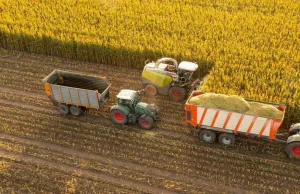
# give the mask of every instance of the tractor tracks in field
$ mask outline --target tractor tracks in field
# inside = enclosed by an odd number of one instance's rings
[[[97,172],[93,172],[92,170],[83,169],[76,167],[64,164],[60,164],[46,160],[31,156],[27,155],[9,152],[4,150],[0,150],[0,156],[2,155],[11,157],[16,159],[17,160],[21,161],[35,165],[47,166],[53,169],[55,169],[61,171],[66,171],[71,173],[80,177],[84,177],[90,179],[95,180],[112,182],[118,184],[123,185],[125,184],[126,186],[140,189],[146,192],[163,193],[175,193],[166,190],[154,187],[149,185],[141,184],[134,182],[122,179],[117,178],[106,174]]]
[[[131,162],[93,153],[89,153],[69,148],[59,145],[57,145],[14,135],[0,133],[0,139],[7,139],[24,144],[29,145],[33,145],[58,152],[67,154],[71,154],[77,157],[90,159],[97,160],[101,160],[105,163],[123,168],[125,167],[137,171],[144,172],[147,174],[151,174],[158,177],[163,177],[171,180],[175,180],[199,187],[200,188],[208,188],[211,190],[216,190],[216,188],[212,187],[209,179],[198,180],[200,178],[189,177],[185,175],[172,172],[138,164]],[[49,114],[57,115],[61,114],[53,107],[47,108],[39,105],[35,105],[26,103],[16,100],[17,101],[12,101],[5,99],[0,98],[0,105],[3,104],[9,107],[20,107],[26,110],[34,110],[38,112]],[[194,137],[187,135],[183,133],[163,130],[164,129],[154,128],[153,131],[158,136],[162,135],[165,137],[172,139],[188,141],[193,141]],[[86,117],[88,122],[95,124],[106,125],[110,125],[111,121],[104,117],[86,114],[82,117]],[[36,160],[31,156],[26,156],[20,155],[21,159],[23,157],[25,162],[39,161],[43,164],[52,166],[56,164],[56,163],[49,161],[45,161],[42,159]],[[45,100],[50,100],[45,96],[37,94],[33,94],[28,92],[22,92],[22,95],[29,97],[37,98]],[[77,170],[78,172],[83,171],[83,174],[87,174],[86,178],[88,178],[96,173],[89,174],[89,171],[84,169],[77,169],[77,167],[68,166],[69,171]],[[13,89],[4,87],[0,87],[0,91],[15,94],[17,91]],[[240,189],[238,192],[233,187],[231,193],[240,193]],[[58,169],[63,169],[59,163],[59,167],[55,167]],[[158,189],[156,193],[167,193],[165,192],[161,192]],[[148,185],[146,188],[142,187],[140,188],[148,189]],[[149,186],[153,191],[153,186]],[[219,187],[217,191],[222,191]],[[118,180],[117,182],[122,180]]]
[[[171,172],[166,170],[161,170],[156,168],[114,158],[98,154],[85,152],[70,148],[49,143],[43,142],[28,138],[0,132],[0,140],[8,140],[14,143],[17,143],[28,146],[35,146],[52,151],[71,155],[76,158],[92,160],[98,161],[105,164],[114,166],[118,168],[125,168],[145,173],[146,174],[177,181],[183,182],[189,184],[194,185],[200,188],[206,188],[202,190],[218,191],[221,192],[222,190],[221,188],[213,186],[209,180],[204,178],[202,179],[189,177],[185,175],[180,174]],[[77,167],[67,164],[63,164],[43,159],[28,155],[18,153],[14,153],[3,150],[0,150],[0,154],[16,158],[16,159],[33,164],[47,166],[58,170],[67,171],[78,174],[83,177],[110,181],[116,183],[125,184],[136,188],[155,193],[175,193],[167,190],[152,186],[134,182],[115,177],[107,174]],[[246,193],[246,191],[241,189],[227,188],[226,190],[231,193]]]

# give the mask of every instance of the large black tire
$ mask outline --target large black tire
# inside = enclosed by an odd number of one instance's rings
[[[230,133],[221,133],[219,136],[219,143],[224,146],[231,146],[235,143],[235,139],[236,139],[235,135]]]
[[[138,121],[139,126],[143,129],[149,130],[150,129],[153,127],[154,121],[150,116],[146,116],[144,117],[140,117]]]
[[[115,109],[116,110],[112,110],[110,114],[111,116],[111,120],[116,124],[123,125],[127,123],[128,122],[128,118],[127,117],[122,111]]]
[[[145,92],[150,95],[153,96],[157,95],[157,89],[154,85],[150,84],[147,84],[145,88]]]
[[[75,106],[71,106],[70,109],[70,113],[74,116],[79,116],[83,114],[83,109],[80,107]]]
[[[292,158],[296,158],[300,159],[300,142],[298,141],[294,142],[292,142],[288,144],[287,144],[286,148],[286,152],[288,156],[288,157]]]
[[[59,112],[65,115],[66,115],[70,113],[70,109],[68,105],[64,104],[59,104],[58,108]]]
[[[186,97],[187,93],[185,88],[174,86],[176,87],[172,87],[170,88],[168,93],[171,98],[175,101],[181,101],[185,99],[186,99]]]
[[[199,136],[200,134],[200,138],[203,142],[210,143],[214,143],[214,142],[216,138],[216,132],[212,130],[204,129],[200,132]]]

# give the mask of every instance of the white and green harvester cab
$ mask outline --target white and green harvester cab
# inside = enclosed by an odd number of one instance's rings
[[[169,95],[173,100],[178,101],[184,100],[186,97],[188,92],[193,85],[192,76],[194,72],[198,69],[198,65],[192,62],[182,61],[179,65],[175,59],[169,58],[162,58],[154,62],[146,63],[144,69],[142,73],[142,82],[146,92],[151,95],[161,94],[162,95]]]

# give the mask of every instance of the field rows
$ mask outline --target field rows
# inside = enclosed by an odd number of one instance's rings
[[[232,161],[228,161],[225,156],[223,160],[223,155],[210,149],[207,150],[207,153],[203,152],[206,150],[197,150],[190,156],[185,153],[180,152],[176,152],[177,149],[180,150],[185,148],[177,142],[178,147],[176,150],[176,147],[171,145],[173,149],[171,153],[164,156],[165,161],[160,159],[160,162],[169,163],[167,166],[161,166],[163,168],[171,170],[177,166],[181,166],[182,170],[175,172],[179,172],[183,174],[187,171],[190,176],[192,175],[196,176],[200,174],[201,176],[205,176],[206,173],[209,177],[213,174],[217,174],[221,180],[226,178],[226,175],[235,174],[235,175],[236,180],[231,180],[229,181],[237,184],[241,184],[240,181],[245,179],[242,174],[238,175],[236,173],[242,172],[241,171],[247,163],[247,160],[243,163],[234,163],[235,169],[226,170],[225,166],[231,163],[232,165]],[[93,152],[107,153],[116,152],[112,155],[117,156],[122,154],[126,154],[126,158],[131,158],[130,155],[140,157],[135,153],[132,153],[132,151],[139,153],[143,153],[141,157],[146,158],[145,162],[153,166],[157,165],[156,158],[150,156],[156,155],[155,150],[161,149],[159,150],[164,153],[168,153],[168,149],[166,150],[166,146],[160,145],[156,148],[151,148],[153,145],[151,141],[148,143],[151,145],[144,145],[143,142],[136,141],[136,137],[134,141],[134,145],[124,139],[124,134],[120,135],[114,134],[109,136],[113,139],[118,141],[121,147],[119,149],[116,145],[112,146],[108,146],[112,140],[108,140],[105,146],[105,139],[110,138],[105,136],[104,135],[103,140],[100,136],[100,133],[94,135],[98,137],[95,143],[91,136],[83,135],[83,131],[80,131],[80,136],[78,133],[77,136],[83,142],[89,142],[82,145],[80,145],[79,141],[74,140],[74,136],[71,137],[71,139],[66,138],[66,136],[70,135],[71,128],[69,131],[67,126],[62,126],[65,132],[61,132],[60,137],[64,136],[63,137],[64,144],[87,149],[92,149]],[[251,169],[256,167],[255,165],[251,166],[250,164],[249,171],[245,168],[245,172],[251,172],[254,178],[256,174],[264,175],[264,180],[258,180],[266,182],[265,178],[266,179],[271,182],[270,178],[274,176],[276,180],[280,179],[279,174],[282,178],[284,176],[281,168],[274,166],[267,166],[267,168],[272,169],[271,173],[267,171],[263,173],[260,171],[265,169]],[[15,131],[17,130],[12,130],[12,133],[20,135],[24,135],[25,134],[36,139],[44,139],[46,140],[49,135],[51,138],[51,131],[44,132],[48,136],[40,135],[35,134],[31,136],[30,133],[32,127],[26,126],[26,122],[22,122],[17,125],[22,127],[17,131],[23,131],[24,133],[19,133]],[[210,164],[214,167],[211,172],[207,168],[205,173],[202,172],[206,169],[200,166],[208,166]],[[198,166],[190,165],[185,168],[183,168],[186,164],[190,163],[189,160],[197,163]],[[195,160],[195,158],[203,158],[203,157],[207,158],[205,162]],[[287,169],[286,175],[292,178],[289,182],[294,179],[293,178]],[[171,157],[175,155],[176,161],[173,161],[167,158]],[[98,150],[90,147],[101,147],[101,151]],[[139,150],[139,146],[143,148],[147,147],[147,150]],[[45,129],[51,129],[52,127],[46,125]],[[17,121],[22,121],[22,118],[18,117]],[[39,126],[35,124],[35,127],[38,131]],[[117,149],[118,150],[122,150],[122,153],[117,153]],[[163,144],[167,144],[167,142],[164,138]],[[241,156],[236,155],[236,161]],[[274,171],[275,168],[279,169],[277,173]],[[222,169],[221,172],[217,170],[218,169]],[[150,154],[145,154],[145,151],[149,153]],[[155,142],[156,146],[159,142]],[[210,152],[210,156],[206,155]],[[251,181],[251,176],[248,177]],[[232,156],[231,160],[235,158]],[[59,121],[60,124],[63,121]],[[214,156],[214,153],[218,154]],[[135,162],[139,162],[136,159]],[[278,173],[278,177],[275,176]],[[282,180],[280,184],[283,184]],[[182,163],[179,161],[183,160]],[[123,149],[120,149],[122,147],[123,145]],[[45,126],[45,123],[42,124]],[[103,130],[101,133],[103,134]],[[68,142],[67,144],[64,142]],[[124,151],[125,145],[126,147]],[[257,186],[258,188],[261,186]],[[60,131],[59,129],[56,130]]]
[[[74,155],[66,153],[57,152],[48,148],[43,148],[22,143],[22,144],[18,146],[25,146],[22,153],[27,156],[31,156],[40,159],[54,163],[77,167],[78,168],[94,172],[100,174],[106,174],[113,177],[135,182],[142,184],[150,185],[154,187],[162,187],[160,188],[168,187],[168,183],[172,183],[174,184],[173,188],[168,188],[175,191],[180,190],[183,186],[186,190],[182,192],[196,193],[200,188],[193,185],[182,182],[167,179],[164,177],[159,177],[155,175],[151,175],[150,173],[141,172],[137,170],[133,170],[131,166],[126,167],[119,164],[113,163],[111,164],[98,158],[95,159],[82,157],[78,158],[78,155]],[[3,143],[7,145],[1,145],[0,148],[1,149],[5,150],[4,146],[10,147],[18,142],[12,142],[6,141]],[[11,150],[7,150],[11,152]]]
[[[112,193],[116,192],[123,193],[128,193],[132,192],[137,193],[147,193],[150,191],[144,191],[120,184],[116,184],[95,176],[94,173],[83,173],[87,171],[76,171],[76,168],[66,169],[63,165],[56,168],[55,163],[41,160],[35,157],[31,157],[27,155],[14,154],[10,152],[0,149],[1,167],[0,173],[1,181],[1,186],[0,191],[4,193],[45,193],[73,193],[77,192],[94,193],[101,191],[108,193]]]
[[[299,162],[286,159],[283,152],[283,145],[249,138],[238,137],[235,147],[225,148],[217,144],[209,145],[200,142],[194,130],[188,127],[184,122],[183,104],[169,101],[168,97],[144,97],[146,102],[154,101],[161,108],[162,118],[151,131],[143,131],[136,125],[117,126],[110,121],[109,112],[98,110],[90,110],[81,117],[64,116],[59,113],[49,100],[44,93],[41,79],[59,64],[64,68],[77,69],[84,73],[92,72],[94,64],[87,64],[81,68],[77,62],[66,62],[67,66],[57,58],[53,58],[54,63],[46,59],[41,61],[41,56],[22,54],[17,60],[10,56],[7,64],[4,58],[0,59],[1,80],[0,85],[0,153],[2,161],[2,167],[12,165],[5,170],[0,170],[4,191],[12,191],[11,187],[15,184],[16,191],[21,188],[18,182],[26,184],[26,177],[35,171],[57,178],[47,182],[42,176],[38,185],[31,184],[27,181],[29,185],[27,189],[38,192],[51,190],[50,184],[54,184],[53,191],[72,193],[73,189],[79,191],[87,187],[92,186],[86,191],[101,190],[111,193],[116,190],[122,193],[138,193],[142,192],[159,193],[246,193],[250,191],[254,193],[269,193],[296,192],[300,173]],[[113,84],[111,96],[115,95],[121,88],[128,86],[138,89],[140,85],[139,81],[124,82],[116,81],[119,75],[117,71],[113,71],[110,75]],[[134,80],[138,80],[140,74],[133,73],[127,76]],[[8,170],[18,170],[16,174],[7,174]],[[100,70],[94,74],[106,69],[100,65]],[[114,104],[113,96],[108,103]],[[9,182],[10,179],[17,180],[17,183]],[[31,183],[38,183],[34,178]],[[20,70],[21,65],[26,71]],[[40,73],[35,73],[38,68]],[[43,64],[45,60],[47,65]]]

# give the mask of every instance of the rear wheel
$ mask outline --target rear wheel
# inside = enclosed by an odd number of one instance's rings
[[[181,101],[185,99],[186,97],[186,93],[187,95],[186,89],[181,87],[171,87],[169,90],[169,95],[173,100],[177,101]]]
[[[83,109],[80,107],[75,106],[71,106],[70,109],[70,113],[75,116],[79,116],[83,114]]]
[[[121,125],[122,125],[126,124],[128,120],[127,117],[122,111],[118,110],[112,110],[111,113],[111,120],[115,123]]]
[[[231,146],[235,143],[235,139],[236,139],[235,135],[230,133],[221,133],[219,136],[219,143],[222,145],[227,146]]]
[[[145,116],[147,117],[140,117],[138,121],[139,126],[143,129],[149,130],[150,129],[153,127],[154,121],[150,116]]]
[[[300,142],[293,142],[289,143],[286,147],[286,152],[290,158],[300,158]]]
[[[213,143],[215,141],[216,137],[216,132],[211,130],[205,129],[201,131],[200,134],[200,139],[204,142],[209,143]]]
[[[68,105],[64,104],[60,104],[58,107],[59,112],[65,115],[69,114],[70,110]]]
[[[155,86],[151,84],[147,84],[149,85],[146,85],[145,89],[146,93],[152,96],[155,96],[157,94],[157,90]]]

